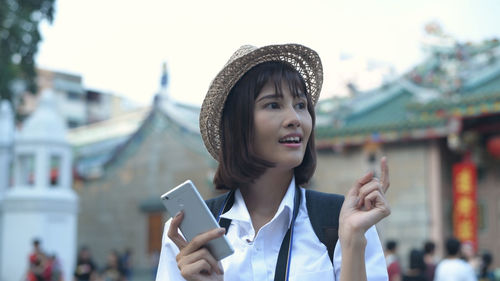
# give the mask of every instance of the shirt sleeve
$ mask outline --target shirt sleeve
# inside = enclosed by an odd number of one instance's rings
[[[387,268],[386,263],[381,243],[375,226],[373,226],[366,231],[365,236],[367,243],[365,250],[365,262],[367,278],[368,281],[388,281]],[[338,240],[334,251],[333,262],[334,269],[335,275],[335,280],[340,280],[341,265],[342,249]]]
[[[181,275],[179,270],[177,266],[176,256],[179,252],[179,249],[167,235],[171,220],[170,218],[165,224],[163,233],[161,250],[156,278],[156,281],[186,281]]]
[[[478,280],[475,273],[473,268],[468,264],[466,263],[467,268],[466,273],[466,277],[467,275],[466,279],[469,281],[476,281]]]

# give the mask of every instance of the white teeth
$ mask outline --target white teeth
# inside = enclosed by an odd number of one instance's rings
[[[284,138],[279,141],[281,142],[292,142],[299,143],[300,141],[300,137],[286,137],[288,138]]]

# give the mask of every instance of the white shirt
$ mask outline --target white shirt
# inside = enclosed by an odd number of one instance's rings
[[[473,268],[466,262],[460,259],[457,258],[453,259],[445,259],[440,262],[437,267],[435,274],[434,281],[476,281],[477,279],[474,272]]]
[[[293,206],[295,191],[295,182],[293,178],[274,217],[260,229],[256,236],[247,208],[239,189],[235,193],[235,200],[231,209],[221,216],[232,220],[227,236],[234,249],[235,253],[221,261],[224,271],[224,280],[273,281],[279,250],[283,239],[292,219]],[[306,204],[305,190],[301,187],[302,198],[298,215],[295,221],[289,281],[298,281],[339,280],[341,263],[341,248],[339,243],[337,242],[334,252],[333,266],[329,258],[326,246],[320,242],[313,229],[309,219]],[[365,262],[368,280],[373,281],[388,280],[385,260],[382,247],[375,227],[371,227],[365,234],[367,242],[365,253]],[[170,219],[165,225],[160,258],[156,281],[181,281],[185,280],[180,274],[175,258],[179,251],[176,245],[168,238],[167,234],[170,223]]]

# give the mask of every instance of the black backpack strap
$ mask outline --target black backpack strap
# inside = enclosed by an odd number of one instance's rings
[[[227,195],[225,194],[223,194],[221,195],[211,199],[205,200],[205,202],[210,210],[214,217],[215,218],[217,219],[218,214],[220,210],[219,210],[224,202],[225,198]]]
[[[333,253],[338,239],[339,217],[341,208],[344,200],[344,196],[335,194],[324,193],[307,189],[306,192],[306,204],[310,221],[315,233],[319,239],[327,248],[330,259],[333,264]]]
[[[216,197],[205,201],[212,214],[217,221],[219,214],[219,213],[224,204],[225,199],[226,201],[227,194],[223,194],[221,195]],[[224,227],[226,230],[226,235],[227,233],[231,222],[232,221],[224,218],[220,218],[219,223],[220,227]]]

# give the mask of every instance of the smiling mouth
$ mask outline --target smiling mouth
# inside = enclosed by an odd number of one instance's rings
[[[301,137],[296,136],[294,137],[286,137],[279,140],[279,143],[301,143],[302,139]]]

